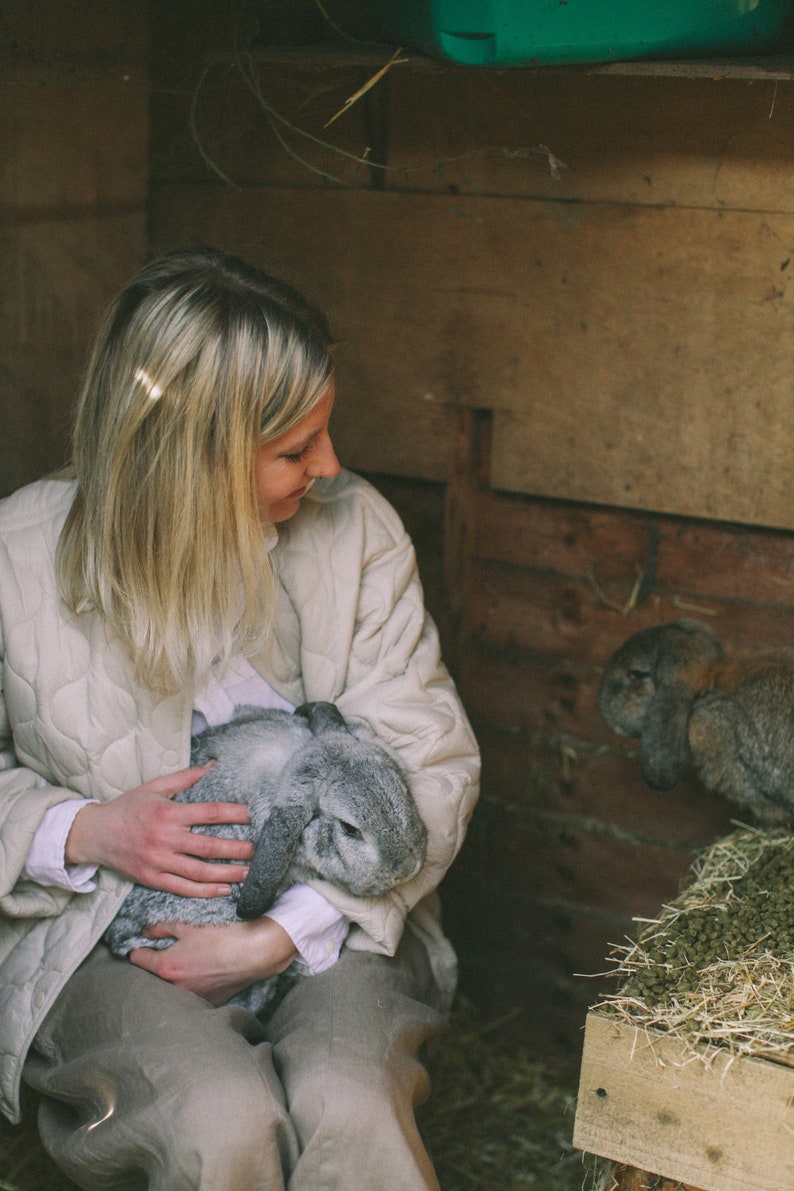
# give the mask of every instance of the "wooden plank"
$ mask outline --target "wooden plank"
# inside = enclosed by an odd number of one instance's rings
[[[600,578],[633,586],[639,572],[645,566],[650,547],[649,539],[661,519],[649,515],[585,505],[532,498],[488,489],[478,493],[477,534],[472,550],[479,558],[581,577],[597,566]]]
[[[132,61],[125,72],[78,74],[76,78],[46,77],[39,68],[3,88],[3,118],[0,122],[0,153],[5,166],[0,175],[0,213],[4,221],[21,222],[57,212],[65,218],[83,217],[88,210],[105,212],[120,205],[143,207],[147,201],[148,99],[146,67]]]
[[[5,317],[0,321],[0,397],[4,413],[4,449],[0,463],[0,492],[4,494],[50,470],[61,467],[67,455],[71,413],[85,366],[88,348],[104,305],[142,263],[146,255],[146,214],[143,206],[136,210],[63,219],[55,217],[0,226],[0,289]]]
[[[494,802],[489,795],[480,801],[466,839],[466,866],[498,889],[512,889],[514,894],[557,901],[627,918],[656,915],[660,905],[674,899],[691,868],[693,853],[680,845],[643,843],[608,824],[579,823],[574,817],[534,815],[503,803]]]
[[[71,79],[79,84],[84,78],[102,72],[113,72],[140,52],[146,45],[146,0],[82,0],[70,3],[29,4],[22,0],[14,0],[4,7],[0,58],[13,72],[37,69],[53,78]]]
[[[601,994],[614,989],[614,982],[600,978],[611,941],[623,939],[631,927],[630,920],[562,903],[517,895],[513,889],[495,890],[484,880],[475,878],[459,861],[446,877],[442,890],[445,929],[454,944],[460,965],[462,990],[480,1004],[485,1004],[492,1019],[508,1015],[518,1043],[529,1044],[537,1054],[565,1064],[569,1086],[575,1087],[580,1067],[585,1020],[588,1009]]]
[[[729,79],[741,79],[750,81],[770,79],[785,80],[794,80],[794,60],[785,51],[785,44],[782,40],[778,52],[756,56],[715,58],[654,60],[628,60],[621,62],[599,64],[591,68],[597,73],[617,75],[653,76],[675,78],[705,78],[718,82]]]
[[[651,790],[642,780],[638,758],[615,750],[578,748],[575,740],[563,743],[504,731],[484,723],[477,717],[477,697],[474,701],[475,728],[483,757],[483,789],[487,798],[512,806],[532,807],[573,823],[601,823],[604,829],[641,841],[672,844],[685,849],[701,848],[731,831],[731,820],[737,817],[738,806],[708,791],[691,775],[672,790],[663,794]]]
[[[386,173],[372,164],[381,158],[377,143],[373,145],[371,112],[379,97],[378,92],[353,106],[330,130],[323,126],[375,72],[355,67],[328,73],[304,67],[270,69],[235,57],[209,65],[201,52],[184,62],[158,53],[160,88],[153,94],[152,117],[154,128],[152,174],[159,181],[203,181],[222,175],[234,186],[258,185],[326,188],[339,182],[362,189],[377,184]]]
[[[702,208],[794,212],[790,179],[788,131],[794,110],[794,84],[770,78],[760,81],[634,77],[599,77],[581,70],[555,71],[446,71],[418,75],[396,70],[389,80],[390,113],[388,186],[403,189],[434,189],[460,195],[520,195],[574,201],[686,206]]]
[[[600,675],[594,667],[572,661],[541,657],[519,650],[497,650],[480,641],[467,641],[458,664],[458,684],[470,697],[470,710],[483,719],[531,735],[541,732],[563,734],[604,744],[612,742],[612,735],[601,724],[596,711],[596,696]]]
[[[715,1054],[708,1064],[685,1055],[681,1042],[658,1032],[643,1032],[596,1012],[588,1013],[573,1142],[577,1148],[710,1191],[787,1191],[794,1185],[794,1070],[755,1058],[732,1058],[727,1051]]]
[[[87,0],[78,4],[9,4],[3,10],[0,55],[4,80],[0,146],[3,168],[0,178],[0,376],[4,448],[0,465],[0,493],[5,493],[47,471],[61,466],[67,454],[70,414],[85,367],[88,346],[105,303],[145,260],[147,244],[148,116],[147,24],[144,0]]]
[[[660,77],[672,64],[645,63],[617,64],[604,73],[580,69],[465,70],[433,63],[423,71],[402,63],[328,128],[328,122],[389,57],[389,50],[365,56],[272,52],[241,60],[234,52],[218,53],[218,45],[232,42],[234,32],[215,14],[201,20],[170,5],[157,11],[153,118],[157,127],[153,172],[161,180],[211,177],[188,132],[194,86],[210,64],[193,116],[205,153],[235,184],[325,186],[328,173],[352,186],[462,194],[532,196],[552,199],[794,212],[789,176],[787,133],[794,111],[791,62],[748,82],[744,65],[679,63],[677,69],[696,77]],[[377,171],[344,156],[378,159],[386,168]],[[262,95],[256,100],[243,72],[256,79]],[[614,77],[631,73],[647,77]]]
[[[576,659],[595,665],[602,665],[627,636],[638,629],[677,618],[682,612],[669,599],[653,593],[643,605],[626,614],[618,610],[617,598],[628,599],[628,593],[597,587],[587,578],[575,578],[502,565],[478,562],[472,569],[473,579],[465,611],[465,632],[497,648],[525,650],[552,658]],[[609,595],[615,597],[615,605],[608,603]],[[791,621],[794,632],[794,615],[792,611]]]
[[[517,385],[496,386],[492,471],[493,486],[557,497],[789,528],[793,515],[783,481],[784,455],[794,431],[794,417],[788,397],[788,346],[774,346],[788,304],[786,270],[789,255],[776,236],[789,240],[788,216],[765,217],[735,212],[718,217],[707,211],[656,211],[613,207],[595,210],[574,208],[547,228],[546,248],[536,258],[536,283],[546,305],[547,317],[531,305],[525,327],[533,358],[522,397]]]
[[[794,641],[794,606],[751,604],[711,598],[705,593],[687,597],[675,592],[653,591],[640,606],[622,612],[618,602],[629,594],[606,585],[594,586],[592,581],[480,562],[473,569],[473,580],[466,608],[464,630],[470,635],[496,647],[527,650],[553,658],[572,658],[594,665],[603,665],[612,653],[629,635],[643,628],[676,620],[682,616],[698,616],[713,628],[721,640],[739,647],[776,646]]]
[[[660,519],[658,556],[656,574],[658,584],[664,588],[732,600],[787,605],[794,601],[794,534],[700,523],[694,524]]]
[[[624,61],[603,63],[559,64],[523,63],[518,70],[549,76],[557,72],[584,74],[636,75],[664,77],[724,79],[734,78],[751,79],[791,79],[794,75],[794,61],[782,52],[749,57],[654,59],[628,59]],[[367,66],[374,72],[382,62],[382,53],[377,46],[371,48],[366,42],[374,40],[372,27],[361,34],[361,44],[346,45],[337,41],[308,45],[259,47],[252,51],[253,60],[271,65],[307,65],[342,68],[351,64]],[[439,72],[444,69],[461,72],[469,68],[447,60],[402,49],[398,63],[398,70]],[[218,51],[212,56],[222,60],[228,59],[229,52]],[[516,72],[516,68],[492,68],[495,73]],[[355,32],[346,22],[346,33]]]
[[[749,528],[702,521],[696,522],[631,511],[526,497],[486,489],[478,494],[476,539],[473,549],[479,558],[580,576],[591,574],[602,583],[619,583],[628,596],[642,570],[652,568],[654,582],[663,589],[722,599],[781,604],[791,604],[794,593],[794,535],[781,531]]]
[[[452,472],[452,411],[458,404],[496,409],[492,476],[495,487],[564,499],[785,527],[792,525],[788,462],[794,452],[794,412],[789,399],[789,379],[794,371],[794,342],[786,330],[790,316],[786,245],[794,242],[794,216],[741,212],[550,204],[530,201],[364,193],[277,191],[172,185],[153,188],[153,219],[156,247],[203,238],[268,261],[331,311],[340,338],[338,431],[352,466],[440,480]]]

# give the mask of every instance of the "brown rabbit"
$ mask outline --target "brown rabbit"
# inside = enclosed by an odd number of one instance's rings
[[[602,718],[617,732],[640,740],[640,760],[643,777],[653,789],[668,790],[679,782],[690,764],[706,787],[749,808],[763,825],[794,823],[794,649],[726,652],[708,629],[690,619],[642,630],[625,640],[606,665],[597,700]]]

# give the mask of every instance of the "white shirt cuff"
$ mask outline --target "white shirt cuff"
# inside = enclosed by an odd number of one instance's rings
[[[44,886],[53,886],[77,893],[92,892],[96,887],[94,879],[98,866],[94,864],[68,865],[65,860],[66,841],[73,822],[78,812],[89,803],[99,800],[74,799],[58,803],[47,810],[34,836],[22,874],[23,878]]]
[[[291,887],[279,896],[266,915],[280,925],[290,937],[298,950],[300,959],[307,967],[311,975],[317,974],[336,964],[341,947],[349,930],[349,920],[320,894],[306,885],[300,883]]]

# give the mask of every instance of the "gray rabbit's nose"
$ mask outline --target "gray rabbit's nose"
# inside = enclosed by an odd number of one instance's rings
[[[396,879],[405,881],[414,877],[421,869],[424,862],[424,851],[418,852],[412,848],[405,855],[397,867],[395,874]]]

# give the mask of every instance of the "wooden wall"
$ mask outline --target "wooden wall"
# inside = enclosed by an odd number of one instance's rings
[[[794,111],[794,89],[790,81],[602,75],[579,70],[497,71],[403,64],[326,127],[389,50],[359,66],[235,57],[227,20],[203,25],[204,45],[183,46],[183,4],[156,4],[162,92],[154,101],[152,232],[158,246],[198,233],[261,257],[311,288],[333,313],[346,341],[340,363],[347,399],[339,420],[352,463],[434,480],[449,475],[451,412],[459,405],[493,410],[493,482],[505,490],[781,527],[791,526],[787,460],[794,445],[794,417],[788,397],[794,362],[789,284],[794,215],[788,132]]]
[[[148,175],[148,74],[145,8],[135,0],[11,0],[3,5],[0,26],[0,86],[2,90],[0,202],[0,398],[4,428],[0,461],[0,493],[4,494],[64,463],[68,446],[69,415],[99,313],[116,290],[146,257],[146,214]]]

